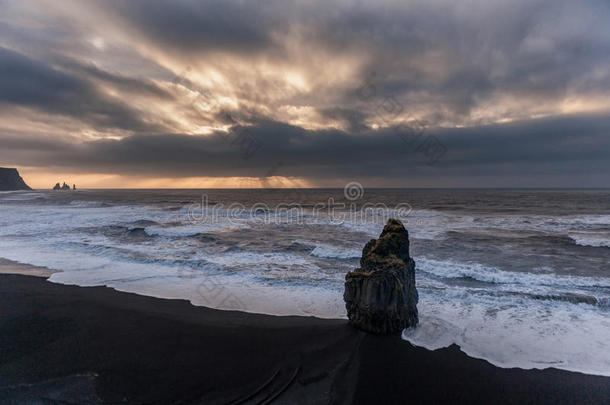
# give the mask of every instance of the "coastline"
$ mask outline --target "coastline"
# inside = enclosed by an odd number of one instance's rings
[[[610,378],[551,369],[539,370],[501,369],[485,361],[468,357],[455,345],[434,351],[416,347],[396,336],[373,336],[352,328],[346,321],[292,316],[271,316],[196,307],[184,300],[167,300],[120,292],[104,287],[80,287],[50,283],[37,271],[38,277],[19,274],[0,274],[0,402],[21,403],[25,400],[68,400],[91,403],[121,402],[224,403],[241,400],[253,402],[271,400],[275,403],[427,403],[604,403],[610,396]],[[0,267],[27,272],[22,266],[2,262]]]
[[[0,257],[0,274],[17,274],[36,277],[49,278],[53,274],[59,271],[54,270],[44,267],[35,266],[21,263]]]

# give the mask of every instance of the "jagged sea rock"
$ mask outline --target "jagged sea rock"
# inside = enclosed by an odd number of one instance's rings
[[[60,185],[60,183],[55,183],[57,184],[53,187],[53,191],[54,190],[68,191],[71,190],[70,186],[64,182],[63,185]]]
[[[0,168],[0,191],[32,190],[32,189],[27,185],[19,174],[18,170],[14,168]]]
[[[373,239],[365,245],[359,267],[346,275],[344,298],[350,323],[365,331],[378,334],[388,334],[401,332],[404,328],[415,326],[418,321],[417,303],[418,295],[415,284],[415,263],[409,255],[409,244],[408,233],[401,221],[394,219],[389,219],[378,239]]]

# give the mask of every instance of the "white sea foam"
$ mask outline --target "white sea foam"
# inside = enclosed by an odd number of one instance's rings
[[[79,208],[95,208],[104,206],[105,205],[101,202],[93,201],[85,201],[73,200],[68,203],[69,206]]]
[[[207,223],[203,222],[199,223],[188,224],[177,226],[169,226],[165,227],[161,226],[150,226],[145,228],[146,233],[151,236],[178,237],[184,237],[193,236],[204,233],[242,229],[248,229],[248,224],[239,224],[231,223],[228,221],[223,222],[217,221],[219,222]]]
[[[417,258],[416,263],[420,301],[418,307],[421,321],[417,327],[403,331],[402,337],[413,344],[433,350],[456,344],[468,355],[486,360],[499,367],[517,367],[527,369],[553,367],[586,373],[610,376],[610,319],[606,308],[587,305],[576,305],[568,301],[549,299],[560,291],[574,291],[580,288],[609,288],[610,281],[606,278],[560,276],[546,273],[513,273],[474,263],[464,263]],[[447,280],[465,277],[493,284],[488,287],[483,286],[471,287],[447,284]],[[533,293],[544,299],[532,299]],[[607,292],[601,300],[608,300]]]
[[[417,327],[403,331],[402,338],[415,345],[434,350],[456,343],[467,355],[486,360],[497,366],[541,369],[552,367],[591,374],[610,376],[610,321],[606,313],[589,311],[577,306],[561,303],[549,307],[549,303],[539,304],[498,301],[494,303],[476,302],[444,302],[436,297],[420,293],[421,300],[419,304],[420,323]]]
[[[2,191],[0,194],[0,200],[5,201],[25,201],[39,199],[45,199],[47,198],[46,194],[33,192],[23,191]]]
[[[312,251],[310,254],[317,257],[324,258],[336,258],[341,259],[358,258],[362,255],[362,251],[358,249],[353,249],[347,248],[324,244],[318,244]]]
[[[569,237],[573,239],[577,244],[582,246],[601,247],[610,247],[610,233],[594,232],[587,232],[589,233],[581,232],[579,233],[573,232],[569,233]]]
[[[210,262],[227,266],[264,265],[285,264],[296,265],[300,265],[304,266],[310,263],[303,258],[298,256],[283,253],[263,252],[226,252],[221,254],[211,255],[207,258]]]
[[[603,277],[595,277],[563,276],[545,273],[539,274],[533,273],[504,271],[496,268],[482,265],[478,263],[462,263],[451,261],[442,261],[423,258],[417,259],[417,268],[430,274],[446,278],[470,278],[479,281],[500,284],[515,284],[527,286],[537,286],[541,285],[545,286],[564,287],[568,288],[573,287],[601,287],[610,288],[610,278]]]
[[[152,263],[141,263],[120,261],[113,257],[100,256],[82,252],[66,252],[44,247],[22,246],[19,241],[0,240],[0,250],[4,258],[34,265],[43,266],[60,271],[48,280],[56,283],[86,286],[109,286],[120,291],[131,292],[162,298],[180,298],[189,300],[195,305],[205,305],[213,308],[279,315],[317,316],[323,318],[345,318],[345,309],[341,294],[335,288],[324,286],[275,285],[263,280],[258,280],[256,274],[225,274],[182,267],[168,266]],[[229,264],[233,266],[245,265],[250,266],[275,264],[284,262],[293,265],[306,265],[305,261],[298,261],[288,255],[276,255],[230,254],[210,257],[210,262],[218,264]],[[278,271],[276,277],[284,276],[286,272]],[[266,272],[267,276],[274,275]]]

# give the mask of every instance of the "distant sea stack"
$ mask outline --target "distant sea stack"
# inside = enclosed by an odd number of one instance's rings
[[[57,184],[53,187],[53,191],[54,190],[68,191],[71,190],[70,186],[64,182],[63,185],[60,185],[60,183],[55,183]],[[74,189],[76,189],[75,187],[74,185]]]
[[[16,168],[0,168],[0,191],[32,190],[24,181]]]
[[[408,233],[401,221],[394,219],[389,219],[378,239],[372,239],[365,245],[360,262],[360,267],[346,274],[344,298],[350,323],[359,328],[370,333],[381,334],[397,333],[408,327],[415,326],[418,321],[418,313],[417,309],[418,295],[415,284],[415,262],[409,255],[409,244]]]

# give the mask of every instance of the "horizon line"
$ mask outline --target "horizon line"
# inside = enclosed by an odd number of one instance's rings
[[[420,187],[394,186],[392,187],[364,187],[365,190],[402,190],[406,189],[419,190],[610,190],[610,186],[606,187],[446,187],[442,186],[434,187]],[[229,187],[213,187],[207,188],[203,187],[191,188],[173,188],[171,187],[157,188],[124,187],[120,188],[94,187],[81,187],[71,191],[104,190],[341,190],[345,187],[338,186],[336,187],[271,187],[267,188],[263,187],[253,188]],[[54,190],[51,188],[33,188],[30,190],[13,190],[16,191],[69,191],[67,190]]]

